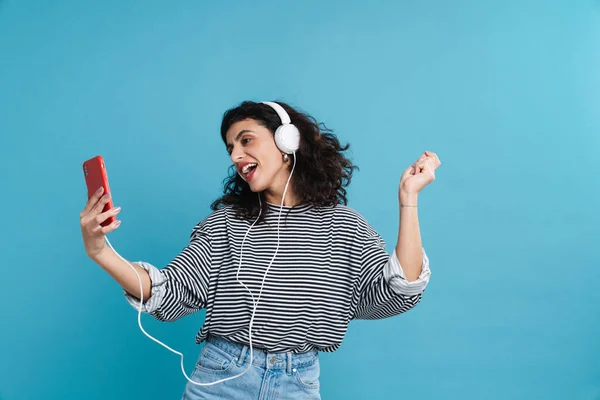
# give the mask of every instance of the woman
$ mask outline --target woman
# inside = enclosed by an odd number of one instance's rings
[[[211,205],[213,212],[193,228],[189,244],[161,271],[145,261],[130,265],[105,244],[105,235],[119,227],[119,220],[104,228],[99,224],[120,211],[118,207],[102,213],[107,200],[100,189],[89,201],[81,215],[82,232],[87,254],[124,288],[127,301],[161,321],[172,321],[206,307],[205,323],[196,336],[197,343],[206,342],[184,393],[183,399],[253,399],[266,398],[289,399],[320,399],[318,351],[332,352],[339,348],[350,320],[387,318],[409,310],[419,302],[430,277],[428,259],[422,247],[417,216],[418,193],[435,178],[434,171],[441,164],[434,153],[426,152],[402,174],[399,185],[400,223],[397,245],[391,255],[387,253],[382,238],[359,213],[347,206],[346,189],[355,167],[343,154],[349,146],[342,147],[334,135],[311,117],[283,103],[244,102],[224,114],[221,135],[233,164],[222,196]],[[134,272],[141,276],[141,293],[138,278]]]

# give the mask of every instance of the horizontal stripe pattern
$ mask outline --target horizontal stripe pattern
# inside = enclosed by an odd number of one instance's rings
[[[234,209],[228,206],[215,211],[193,228],[189,244],[164,268],[159,270],[149,263],[139,262],[149,272],[152,283],[152,295],[141,309],[161,321],[173,321],[206,307],[206,320],[196,337],[198,344],[205,340],[209,332],[240,343],[249,344],[248,331],[254,303],[257,299],[267,267],[273,261],[266,277],[253,324],[252,345],[275,352],[335,351],[341,344],[350,321],[354,319],[383,319],[408,311],[418,303],[429,280],[428,258],[423,250],[423,271],[417,281],[407,282],[395,254],[387,254],[383,239],[358,212],[347,206],[317,207],[309,205],[282,208],[280,217],[280,206],[269,204],[265,221],[253,227],[245,240],[242,253],[241,244],[252,222],[236,218]],[[252,294],[236,279],[241,254],[243,258],[239,278]],[[139,301],[126,293],[129,303],[139,307]],[[279,237],[277,231],[278,219],[280,223]]]

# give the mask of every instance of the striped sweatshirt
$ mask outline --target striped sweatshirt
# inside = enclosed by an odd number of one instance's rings
[[[173,321],[204,308],[206,312],[205,322],[196,336],[196,343],[202,343],[210,333],[244,344],[249,344],[248,330],[255,300],[259,300],[252,328],[252,345],[273,352],[303,352],[314,349],[325,352],[335,351],[341,344],[350,321],[354,319],[379,319],[391,317],[409,310],[419,302],[430,277],[429,260],[423,248],[422,272],[416,281],[407,281],[394,250],[391,255],[386,252],[384,240],[360,214],[348,206],[339,205],[327,207],[304,205],[290,207],[268,204],[265,220],[249,229],[253,222],[237,218],[231,205],[214,211],[193,228],[189,243],[165,268],[158,269],[148,262],[137,262],[151,275],[151,296],[142,305],[142,311],[162,321]],[[138,299],[125,291],[126,300],[137,309],[140,305]],[[269,267],[261,294],[261,283]]]

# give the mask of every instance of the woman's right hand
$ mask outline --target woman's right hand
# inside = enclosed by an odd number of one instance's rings
[[[110,193],[103,196],[104,190],[101,186],[88,201],[84,209],[80,215],[80,222],[85,250],[88,256],[93,259],[97,257],[105,247],[105,235],[117,229],[120,225],[121,221],[117,220],[105,227],[101,226],[104,221],[110,217],[115,216],[120,212],[120,207],[115,207],[105,212],[101,212],[106,204],[110,199]]]

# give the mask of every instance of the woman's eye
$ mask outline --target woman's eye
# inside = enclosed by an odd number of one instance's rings
[[[252,139],[249,138],[243,138],[241,141],[241,143],[245,145],[246,144]]]

